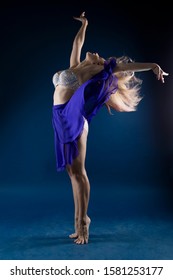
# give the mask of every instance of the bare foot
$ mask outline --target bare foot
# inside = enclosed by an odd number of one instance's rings
[[[89,228],[91,221],[89,217],[87,215],[86,224],[87,225],[80,225],[78,237],[77,235],[77,239],[76,239],[73,241],[77,244],[87,244],[89,239]]]
[[[75,222],[75,233],[70,234],[69,237],[72,238],[77,238],[78,236],[78,232],[77,234],[78,230],[78,220],[76,217]]]
[[[68,236],[71,238],[77,238],[78,236],[77,232],[73,233]]]

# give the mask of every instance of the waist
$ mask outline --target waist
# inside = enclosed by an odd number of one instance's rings
[[[75,91],[66,87],[59,85],[55,88],[53,96],[53,104],[56,105],[63,104],[69,101],[69,100],[73,95]]]

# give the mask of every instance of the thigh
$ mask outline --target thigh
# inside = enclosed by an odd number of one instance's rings
[[[70,172],[70,171],[74,173],[83,171],[85,168],[86,151],[87,149],[87,141],[88,131],[85,129],[84,129],[79,139],[78,140],[78,147],[79,155],[74,159],[72,164],[66,166],[68,172]]]

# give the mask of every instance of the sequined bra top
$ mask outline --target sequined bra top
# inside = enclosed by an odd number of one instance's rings
[[[55,87],[58,85],[61,85],[73,90],[76,90],[80,85],[76,76],[72,70],[70,69],[65,69],[67,70],[60,71],[54,74],[53,77],[52,81]]]

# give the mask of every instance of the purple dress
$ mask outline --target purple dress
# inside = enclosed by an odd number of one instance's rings
[[[82,133],[85,119],[90,123],[92,119],[97,113],[98,111],[104,104],[109,98],[111,94],[116,92],[118,86],[117,85],[118,80],[116,76],[112,74],[112,72],[116,65],[116,60],[113,58],[106,62],[105,60],[104,69],[94,76],[89,80],[84,83],[75,91],[73,95],[66,103],[58,105],[53,105],[53,110],[52,122],[54,133],[55,152],[56,160],[56,167],[57,171],[63,171],[66,167],[67,164],[71,165],[73,161],[79,154],[77,142]]]

